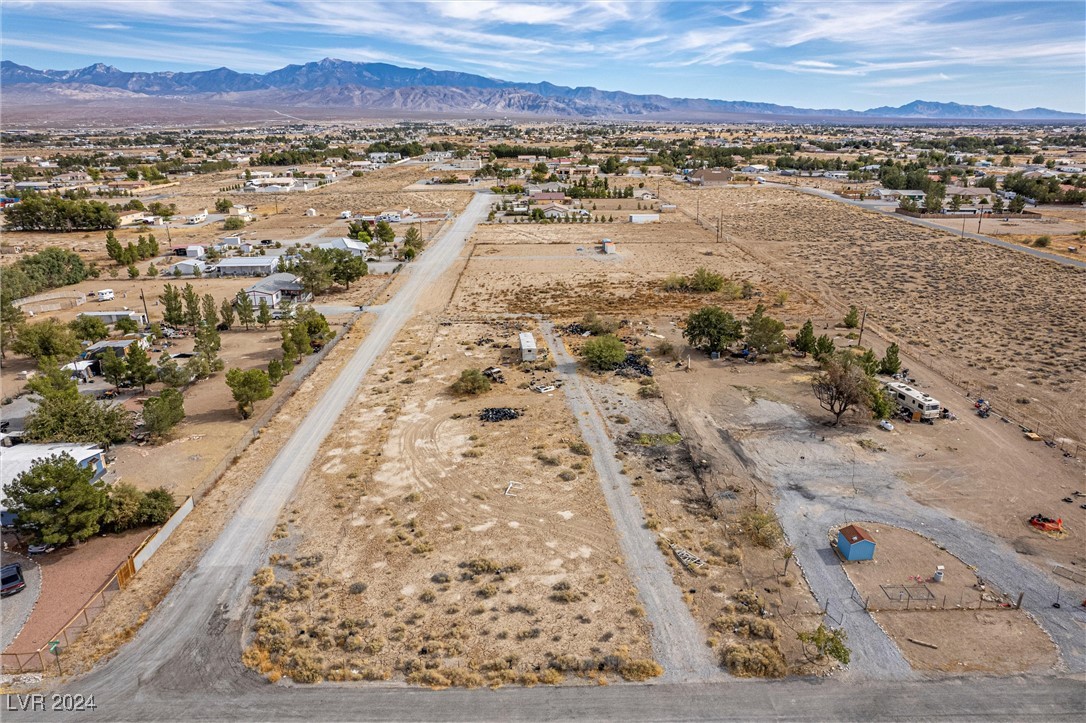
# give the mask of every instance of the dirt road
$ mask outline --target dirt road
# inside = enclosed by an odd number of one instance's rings
[[[654,534],[645,528],[643,510],[616,458],[617,449],[605,430],[604,423],[577,374],[577,362],[570,355],[549,321],[543,321],[539,327],[557,363],[557,371],[564,381],[563,391],[578,422],[582,437],[593,450],[592,459],[611,513],[630,576],[637,588],[652,627],[652,643],[655,657],[665,670],[664,681],[689,681],[726,678],[705,643],[705,637],[686,605],[656,544]]]
[[[409,319],[421,294],[454,262],[475,225],[489,212],[489,197],[480,194],[444,235],[407,269],[408,278],[393,301],[384,308],[369,335],[312,410],[299,424],[290,440],[270,464],[223,533],[190,573],[183,577],[134,640],[110,662],[81,682],[111,695],[152,683],[167,689],[189,691],[230,684],[231,673],[238,670],[238,649],[235,635],[224,635],[228,627],[240,631],[249,579],[264,560],[266,547],[281,509],[304,476],[323,441],[351,399],[361,379]]]

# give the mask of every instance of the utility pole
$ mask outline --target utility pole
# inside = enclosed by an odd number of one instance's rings
[[[866,319],[866,315],[867,311],[865,306],[863,312],[857,345],[858,347],[862,345],[862,338]]]
[[[146,300],[143,287],[140,287],[140,297],[143,303],[144,308],[145,312],[145,317],[149,325],[150,323],[150,318]]]
[[[696,200],[696,223],[700,223],[700,195]]]

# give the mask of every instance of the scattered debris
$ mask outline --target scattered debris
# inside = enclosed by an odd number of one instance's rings
[[[500,367],[491,367],[482,371],[484,376],[495,383],[504,384],[505,380],[503,372]]]
[[[513,420],[519,418],[521,412],[515,409],[502,407],[504,408],[486,408],[481,411],[479,417],[482,422],[495,422]]]
[[[1029,524],[1043,531],[1051,531],[1062,532],[1062,519],[1053,519],[1038,513],[1029,518]]]
[[[617,366],[616,371],[620,374],[632,372],[644,376],[653,377],[653,371],[641,355],[630,353],[622,363]]]
[[[906,638],[909,642],[925,647],[933,649],[938,649],[938,645],[931,643],[912,638]]]
[[[522,488],[524,484],[514,481],[510,481],[507,488],[504,493],[507,497],[508,496],[516,497],[517,495],[513,494],[513,490]]]

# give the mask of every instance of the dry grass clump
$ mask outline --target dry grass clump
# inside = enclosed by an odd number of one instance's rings
[[[606,673],[615,673],[629,681],[641,681],[662,675],[664,671],[661,665],[650,659],[632,659],[628,657],[629,652],[626,646],[619,646],[614,653],[600,657],[579,658],[572,655],[561,655],[553,657],[548,666],[548,670],[574,674],[583,677],[597,677]]]
[[[777,546],[783,539],[783,534],[778,521],[772,512],[767,512],[752,508],[741,515],[739,523],[742,530],[754,544],[771,549]]]
[[[564,580],[555,584],[552,588],[553,591],[549,598],[553,601],[566,604],[580,601],[584,598],[584,594],[578,591],[572,589],[569,583]]]
[[[771,621],[749,615],[725,615],[717,618],[712,622],[711,627],[721,632],[730,632],[745,638],[765,639],[771,641],[776,641],[780,639],[780,629]]]
[[[777,678],[783,677],[788,672],[783,655],[777,646],[762,642],[750,642],[748,643],[732,643],[724,649],[721,659],[725,667],[734,675],[738,677],[754,677]]]

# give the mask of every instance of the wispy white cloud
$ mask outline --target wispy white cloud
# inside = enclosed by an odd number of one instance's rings
[[[5,33],[4,46],[98,58],[102,56],[196,66],[224,65],[240,70],[262,71],[326,56],[472,71],[517,80],[564,80],[569,84],[621,87],[640,83],[643,90],[672,93],[676,85],[695,86],[699,95],[712,92],[691,78],[716,78],[713,71],[728,65],[729,73],[769,92],[781,82],[831,88],[907,88],[946,83],[944,75],[973,88],[979,75],[1011,70],[1041,80],[1056,72],[1083,75],[1082,38],[1086,30],[1086,14],[1081,3],[1059,2],[1029,4],[966,0],[854,0],[753,2],[658,2],[654,0],[608,0],[573,2],[474,0],[422,0],[415,2],[316,0],[246,0],[245,5],[217,0],[103,0],[95,3],[66,0],[5,0],[4,17],[34,18],[41,27]],[[83,22],[89,33],[61,35],[45,25]]]

